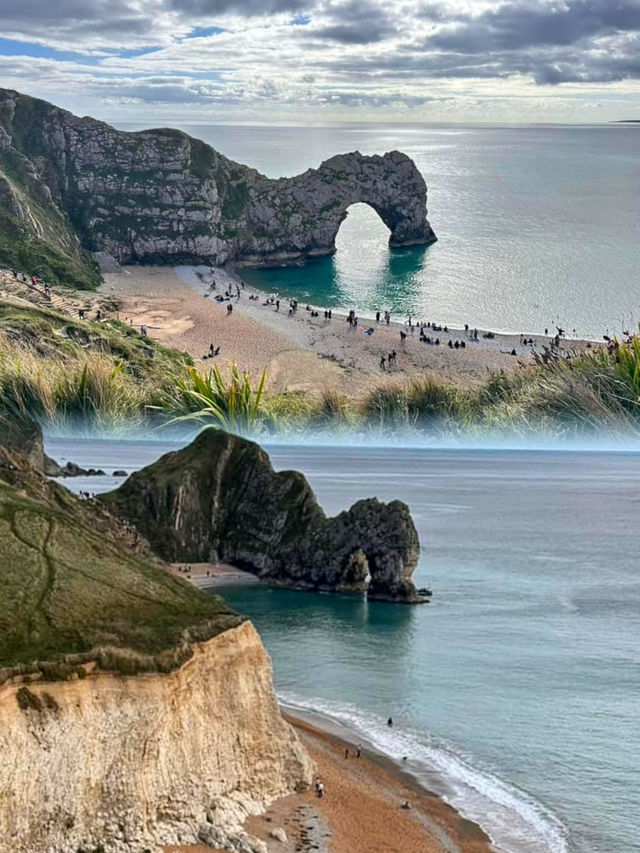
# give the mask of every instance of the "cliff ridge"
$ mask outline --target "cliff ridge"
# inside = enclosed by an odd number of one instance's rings
[[[253,572],[271,584],[313,590],[367,594],[370,599],[415,603],[421,600],[411,578],[419,557],[419,539],[407,505],[397,500],[387,504],[374,499],[362,500],[333,518],[326,518],[304,476],[294,471],[274,472],[266,452],[249,440],[207,427],[187,448],[166,455],[151,465],[131,475],[121,488],[99,497],[109,511],[133,525],[150,544],[154,552],[169,562],[203,562],[220,560]]]
[[[205,143],[178,130],[160,129],[126,133],[89,117],[80,118],[49,103],[0,88],[0,214],[4,235],[0,240],[0,263],[34,271],[55,281],[66,275],[67,283],[90,287],[100,278],[89,251],[110,253],[121,263],[185,263],[277,265],[333,253],[337,233],[350,205],[361,201],[373,207],[390,230],[390,246],[428,245],[436,239],[427,219],[427,185],[411,159],[398,151],[368,157],[358,152],[334,156],[315,168],[290,178],[270,179],[253,169],[226,158]]]

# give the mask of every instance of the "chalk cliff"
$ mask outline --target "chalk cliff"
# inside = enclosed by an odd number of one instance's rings
[[[148,541],[157,554],[168,561],[206,561],[219,559],[253,572],[271,583],[303,589],[343,592],[367,592],[369,599],[408,602],[421,600],[411,579],[419,557],[419,541],[408,507],[400,501],[384,504],[375,499],[362,500],[333,518],[326,518],[305,478],[297,472],[274,472],[267,455],[257,444],[212,428],[204,429],[190,446],[168,455],[130,477],[120,488],[99,498],[111,512],[131,523]]]
[[[427,219],[425,182],[411,159],[397,150],[381,156],[365,156],[357,152],[336,156],[298,176],[273,180],[246,166],[231,161],[201,141],[177,130],[159,129],[127,134],[88,117],[80,118],[51,104],[0,88],[0,212],[8,238],[0,243],[0,262],[23,267],[27,260],[45,257],[52,278],[63,272],[76,283],[93,283],[97,274],[85,250],[103,250],[125,263],[177,263],[182,262],[280,264],[333,253],[338,229],[352,203],[363,202],[375,209],[390,230],[390,246],[427,245],[436,239]]]
[[[291,728],[282,719],[274,696],[268,657],[251,623],[245,622],[196,646],[192,658],[175,672],[124,677],[102,672],[62,683],[5,684],[0,694],[0,853],[75,853],[79,850],[125,853],[157,851],[160,844],[205,842],[221,848],[260,853],[267,848],[243,832],[242,823],[247,814],[258,814],[269,802],[311,782],[312,766]]]
[[[229,611],[220,598],[204,594],[170,572],[135,531],[110,516],[102,505],[78,499],[47,478],[16,453],[0,448],[0,779],[0,853],[159,853],[159,844],[208,842],[211,846],[247,853],[264,853],[264,846],[244,833],[242,820],[275,798],[310,784],[312,765],[290,727],[281,719],[273,690],[270,663],[252,624]]]

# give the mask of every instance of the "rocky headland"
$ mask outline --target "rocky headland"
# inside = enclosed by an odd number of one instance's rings
[[[161,129],[127,133],[88,117],[81,118],[44,101],[9,90],[0,90],[0,263],[23,269],[30,264],[43,277],[85,287],[96,283],[100,275],[89,251],[105,251],[122,263],[283,264],[334,253],[336,235],[350,205],[360,201],[373,207],[390,230],[390,246],[429,244],[436,239],[427,219],[427,186],[412,160],[396,150],[381,156],[365,156],[357,152],[335,156],[298,176],[273,180],[248,167],[231,161],[203,142],[177,130]]]
[[[309,785],[313,766],[289,725],[282,720],[273,690],[269,659],[251,623],[230,612],[218,597],[204,594],[170,573],[135,530],[115,519],[97,502],[79,500],[32,466],[27,458],[3,447],[0,451],[0,750],[0,853],[76,853],[81,850],[120,853],[158,852],[160,845],[205,843],[241,853],[264,853],[266,846],[242,829],[246,815],[257,814],[275,799]]]
[[[303,474],[289,471],[275,473],[266,453],[254,442],[208,427],[188,447],[167,455],[133,475],[118,489],[100,497],[100,501],[114,514],[130,523],[150,544],[156,554],[170,562],[198,562],[221,561],[252,572],[272,584],[302,589],[350,593],[366,593],[370,599],[414,603],[422,600],[411,579],[419,557],[419,539],[407,505],[399,501],[386,504],[374,499],[362,500],[333,518],[326,517]]]

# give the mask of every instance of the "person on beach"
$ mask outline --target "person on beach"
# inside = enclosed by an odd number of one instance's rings
[[[380,321],[380,316],[381,316],[379,311],[377,311],[376,314],[376,323],[379,323]]]
[[[324,794],[324,785],[321,780],[317,777],[315,784],[315,791],[317,798],[322,798]]]
[[[387,721],[388,728],[393,726],[393,721],[392,717],[389,717]]]
[[[228,316],[232,314],[233,310],[233,306],[230,302],[227,306],[227,314]]]
[[[348,747],[345,747],[345,759],[349,759],[349,751]]]
[[[275,304],[276,306],[276,312],[279,312],[280,308],[280,301],[281,300],[277,299]]]
[[[356,748],[356,758],[359,759],[361,758],[361,746],[359,743]]]
[[[384,355],[382,355],[380,361],[380,368],[384,371],[386,368],[386,360]]]

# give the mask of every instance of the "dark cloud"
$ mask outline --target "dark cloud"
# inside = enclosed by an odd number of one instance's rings
[[[307,9],[309,5],[308,0],[168,0],[168,7],[185,17],[201,19],[214,17],[218,15],[235,14],[248,17],[262,15],[269,15],[284,12],[295,12]]]
[[[313,29],[313,36],[350,44],[367,44],[382,41],[391,37],[397,33],[397,25],[395,19],[388,9],[367,0],[352,0],[339,5],[328,5],[317,10],[327,22],[323,27]]]
[[[520,0],[519,2],[505,3],[476,17],[457,18],[453,28],[446,29],[432,36],[430,42],[432,48],[466,53],[511,50],[537,46],[569,46],[584,39],[640,30],[640,2],[636,0],[569,0],[565,3],[550,3],[531,0]]]

